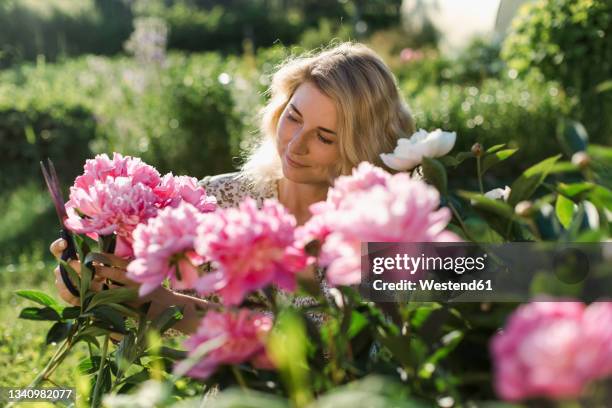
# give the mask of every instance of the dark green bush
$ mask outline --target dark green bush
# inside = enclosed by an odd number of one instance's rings
[[[288,45],[299,43],[317,46],[328,42],[335,37],[343,37],[356,31],[361,35],[365,36],[377,30],[399,25],[401,0],[352,1],[342,2],[336,0],[308,1],[289,0],[281,2],[274,2],[259,0],[230,0],[226,1],[184,0],[169,1],[154,0],[136,4],[136,13],[145,16],[154,16],[162,18],[167,22],[170,29],[168,45],[170,49],[177,49],[193,51],[220,51],[224,53],[238,53],[243,50],[245,39],[253,44],[255,48],[272,46],[277,43]]]
[[[550,0],[533,2],[524,8],[513,23],[512,30],[505,42],[502,54],[509,66],[519,74],[524,75],[534,68],[540,70],[548,79],[558,81],[570,96],[577,96],[579,100],[572,113],[585,124],[593,140],[600,142],[609,142],[612,137],[612,93],[598,93],[595,88],[609,78],[612,71],[612,3],[608,0]]]
[[[469,150],[472,145],[477,142],[489,147],[503,142],[520,149],[516,157],[503,168],[507,175],[516,173],[524,167],[525,163],[532,163],[560,151],[555,137],[558,120],[568,112],[568,101],[560,87],[553,83],[541,83],[535,77],[525,81],[485,80],[480,87],[473,86],[445,85],[440,87],[430,86],[414,97],[407,96],[408,103],[412,106],[418,128],[432,129],[440,128],[457,132],[458,138],[455,150],[462,151]]]
[[[54,128],[54,142],[49,144],[49,153],[56,162],[71,161],[80,167],[86,157],[96,153],[117,151],[141,157],[164,172],[168,171],[200,177],[234,169],[232,157],[237,156],[247,111],[256,112],[259,105],[258,84],[252,84],[251,78],[245,79],[244,75],[255,71],[255,67],[247,68],[243,60],[231,59],[227,62],[216,53],[188,56],[170,54],[163,66],[143,65],[129,58],[86,57],[54,65],[23,66],[0,74],[0,107],[15,108],[29,114],[16,117],[11,113],[0,115],[0,128],[12,129],[5,143],[16,156],[10,161],[19,174],[39,174],[33,158],[41,155],[32,153],[25,136],[29,125],[37,136],[43,129]],[[68,115],[63,113],[52,116],[60,124],[43,125],[50,106],[80,106],[84,114],[78,115],[73,111]],[[71,149],[88,149],[76,155]],[[32,171],[20,171],[25,167],[33,167]],[[66,173],[72,177],[78,173],[71,171]]]
[[[31,105],[22,109],[17,109],[9,107],[0,107],[0,144],[2,148],[2,161],[0,161],[0,190],[11,190],[32,180],[39,181],[41,176],[39,162],[48,157],[52,159],[63,182],[67,185],[81,172],[84,161],[92,155],[88,144],[95,137],[96,125],[94,117],[90,110],[82,106],[72,106],[61,104],[56,104],[46,107],[35,107]]]
[[[132,13],[128,3],[122,0],[92,0],[69,3],[49,0],[44,2],[29,2],[25,4],[17,1],[0,1],[0,69],[24,60],[33,61],[41,54],[48,60],[53,61],[61,57],[90,53],[110,55],[122,51],[123,44],[132,30]]]

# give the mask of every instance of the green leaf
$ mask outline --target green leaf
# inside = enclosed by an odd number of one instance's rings
[[[500,150],[504,147],[506,146],[505,142],[504,144],[498,144],[491,147],[484,152],[487,154],[491,154],[496,152]]]
[[[158,351],[157,355],[158,355],[165,358],[173,360],[182,360],[186,358],[187,356],[187,352],[183,350],[176,349],[164,346],[162,346]]]
[[[504,150],[498,151],[492,154],[485,156],[482,163],[481,175],[482,175],[493,166],[505,160],[513,155],[519,149],[506,149]]]
[[[48,307],[42,308],[31,307],[27,307],[22,309],[20,313],[19,318],[31,320],[48,321],[60,321],[61,319],[60,315],[52,308]]]
[[[92,337],[96,337],[107,334],[106,330],[102,328],[94,326],[89,326],[82,330],[80,334],[76,337],[79,339],[82,337],[86,337],[87,336]]]
[[[115,361],[117,365],[119,373],[125,373],[129,367],[132,363],[136,357],[135,337],[133,333],[129,333],[128,335],[124,336],[117,347],[115,355]]]
[[[565,153],[570,157],[575,153],[579,151],[585,151],[588,143],[588,135],[586,130],[582,124],[578,122],[570,120],[564,120],[559,123],[557,130],[557,139]]]
[[[118,311],[120,313],[125,316],[136,318],[139,318],[141,315],[134,309],[125,305],[120,304],[116,303],[109,303],[107,305]]]
[[[18,290],[14,293],[19,296],[37,303],[41,305],[49,307],[56,311],[59,314],[61,314],[64,307],[51,296],[43,292],[35,290]]]
[[[411,340],[409,336],[395,335],[390,335],[378,335],[377,339],[382,345],[388,349],[396,360],[406,368],[411,367],[415,367],[418,363],[413,352],[411,350]]]
[[[518,202],[529,199],[545,179],[548,174],[561,155],[557,155],[546,159],[536,164],[524,171],[522,175],[512,184],[511,191],[508,202],[511,207],[515,207]]]
[[[564,173],[579,172],[580,168],[574,164],[570,162],[564,161],[566,162],[561,162],[555,163],[549,172],[549,174],[557,174]]]
[[[457,154],[455,158],[460,163],[466,160],[467,159],[473,158],[475,157],[473,153],[471,152],[461,152]]]
[[[132,288],[116,288],[114,289],[104,290],[99,292],[94,295],[87,308],[87,310],[91,310],[93,308],[98,305],[112,303],[120,303],[129,301],[137,299],[137,290]]]
[[[56,322],[51,328],[47,334],[46,339],[46,345],[53,343],[58,343],[66,338],[70,332],[70,330],[72,327],[72,323],[68,322]]]
[[[83,335],[81,334],[75,338],[75,343],[78,341],[83,341],[87,343],[89,343],[96,346],[99,350],[100,346],[98,340],[94,337],[90,335]]]
[[[570,200],[562,195],[558,195],[555,207],[557,217],[564,228],[568,228],[572,220],[574,213],[574,202]]]
[[[63,310],[61,315],[64,320],[74,319],[79,317],[81,312],[81,308],[77,306],[72,306],[74,307],[67,307]]]
[[[490,212],[508,219],[514,220],[516,217],[513,208],[503,201],[491,199],[481,194],[465,191],[457,191],[458,195],[470,201],[474,207]]]
[[[423,159],[422,166],[425,179],[431,184],[434,185],[443,196],[447,195],[447,176],[446,171],[444,167],[438,160],[425,157]]]
[[[455,158],[451,156],[447,155],[438,159],[444,166],[449,167],[455,167],[461,163],[460,161]]]
[[[612,211],[612,191],[600,185],[596,185],[593,190],[591,190],[587,196],[588,200],[590,200],[596,207],[600,208],[604,208],[608,210],[608,211]]]
[[[612,91],[612,80],[608,80],[604,82],[597,85],[596,90],[597,93],[603,93]]]
[[[87,264],[82,264],[81,267],[80,293],[85,293],[89,290],[90,286],[93,276],[93,271],[92,269],[93,267]],[[80,306],[83,306],[82,302]],[[80,298],[83,299],[83,297]]]
[[[92,310],[93,315],[97,318],[103,322],[108,324],[109,328],[120,333],[127,333],[125,325],[125,321],[122,315],[114,309],[108,305],[104,304],[98,306]]]
[[[183,318],[182,311],[176,306],[171,306],[165,310],[158,316],[152,321],[152,327],[158,330],[162,334]]]
[[[368,320],[363,314],[356,311],[352,311],[351,323],[346,333],[348,338],[351,339],[361,332],[368,324]]]
[[[427,362],[434,365],[449,355],[458,345],[464,337],[464,335],[461,331],[457,330],[453,330],[445,335],[442,339],[443,345],[435,351],[432,355],[428,357]],[[420,378],[429,378],[431,375],[431,371],[426,370],[422,369],[419,373]]]
[[[581,195],[586,192],[592,191],[596,186],[594,183],[588,182],[580,182],[578,183],[570,183],[572,184],[559,183],[556,188],[559,193],[567,197],[572,198],[577,198]]]

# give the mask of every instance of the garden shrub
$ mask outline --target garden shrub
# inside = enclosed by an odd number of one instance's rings
[[[91,53],[108,55],[120,52],[126,39],[132,30],[132,13],[128,3],[121,0],[94,0],[71,2],[51,0],[43,2],[0,1],[0,69],[25,60],[30,61],[35,60],[40,54],[52,62],[60,57]]]
[[[4,155],[0,164],[0,190],[11,190],[24,183],[33,179],[39,180],[40,176],[39,162],[48,157],[52,158],[59,174],[66,183],[73,179],[81,170],[82,164],[92,153],[89,147],[89,142],[95,138],[96,124],[95,119],[91,111],[83,106],[73,106],[61,104],[55,104],[50,106],[42,107],[29,106],[24,109],[17,109],[0,105],[0,143]]]
[[[522,9],[513,23],[511,32],[505,41],[502,53],[510,68],[522,76],[535,68],[542,72],[548,79],[558,81],[570,96],[577,96],[579,100],[572,113],[585,124],[594,141],[601,142],[609,141],[612,134],[612,118],[609,113],[612,109],[612,95],[608,93],[599,93],[595,87],[609,79],[612,71],[612,3],[608,0],[550,0],[533,2]]]
[[[11,129],[11,140],[19,138],[21,144],[10,143],[11,147],[22,156],[38,157],[27,148],[25,134],[28,123],[33,123],[32,128],[36,135],[46,127],[37,128],[36,122],[47,123],[43,119],[50,107],[78,106],[90,114],[61,113],[50,115],[59,123],[52,126],[54,138],[62,138],[71,149],[92,147],[87,154],[79,153],[77,163],[93,153],[118,151],[139,156],[163,170],[199,177],[233,170],[232,157],[237,155],[243,130],[242,111],[256,112],[258,106],[242,104],[238,112],[236,98],[252,96],[253,104],[258,104],[260,100],[255,89],[242,76],[252,69],[240,67],[241,61],[226,62],[216,53],[191,56],[171,55],[160,65],[144,65],[133,59],[121,58],[86,57],[55,65],[26,65],[1,73],[0,106],[5,106],[6,114],[0,115],[0,129]],[[14,157],[9,160],[18,175],[39,174],[37,162]],[[63,160],[72,161],[73,151],[64,149],[62,143],[54,142],[44,152],[60,164]],[[10,107],[29,113],[15,118],[10,112]],[[54,108],[53,112],[66,110]],[[70,169],[71,178],[76,173]]]
[[[510,160],[503,170],[507,176],[523,169],[523,163],[532,163],[559,151],[556,135],[558,119],[568,112],[568,101],[563,92],[557,84],[549,82],[541,83],[534,77],[524,81],[515,81],[490,79],[483,82],[481,86],[443,85],[439,87],[430,86],[415,96],[407,96],[407,101],[413,110],[417,127],[427,129],[439,128],[456,131],[458,135],[456,149],[467,150],[477,141],[487,147],[502,143],[508,143],[520,148],[518,159]]]

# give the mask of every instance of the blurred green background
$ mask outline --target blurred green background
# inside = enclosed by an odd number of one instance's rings
[[[54,161],[66,188],[81,170],[84,160],[98,153],[114,151],[139,156],[162,171],[201,177],[237,169],[242,149],[252,143],[257,130],[257,112],[265,102],[265,92],[275,68],[287,57],[338,41],[355,40],[375,48],[396,74],[401,91],[414,113],[418,127],[458,131],[457,150],[466,150],[477,141],[488,147],[502,142],[521,149],[518,154],[485,180],[488,188],[498,187],[534,162],[559,152],[558,131],[563,120],[569,118],[583,122],[593,143],[612,145],[612,43],[611,39],[612,7],[610,0],[559,0],[506,2],[525,6],[497,16],[497,23],[511,17],[510,29],[483,36],[458,49],[448,50],[442,46],[445,34],[432,20],[443,6],[444,1],[358,0],[225,0],[0,0],[0,257],[0,372],[7,373],[7,366],[17,361],[27,377],[32,368],[40,366],[46,351],[31,355],[45,339],[32,338],[37,323],[11,320],[21,303],[11,292],[22,287],[52,288],[52,263],[47,247],[57,234],[57,221],[41,177],[38,162],[48,156]],[[467,186],[477,183],[471,174],[454,174],[454,178]],[[24,385],[20,375],[0,379],[0,385]]]

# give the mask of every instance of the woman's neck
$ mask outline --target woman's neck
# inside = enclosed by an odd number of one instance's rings
[[[296,183],[283,177],[278,182],[278,196],[279,202],[285,206],[296,218],[298,225],[302,225],[309,220],[312,215],[308,209],[311,204],[326,200],[329,184],[308,184]]]

